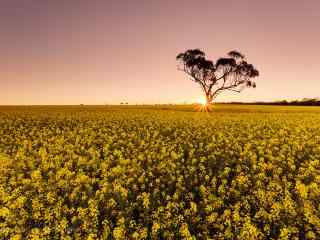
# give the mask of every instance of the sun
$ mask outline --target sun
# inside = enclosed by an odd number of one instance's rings
[[[211,112],[212,108],[211,104],[207,102],[207,100],[204,96],[197,98],[197,103],[195,109],[196,107],[196,111],[203,112]]]
[[[206,105],[207,103],[206,99],[203,95],[202,97],[199,97],[197,101],[197,103],[201,104],[202,105]]]

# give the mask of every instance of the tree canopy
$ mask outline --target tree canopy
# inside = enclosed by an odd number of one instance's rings
[[[219,58],[215,63],[213,61],[206,59],[205,53],[199,49],[189,49],[182,53],[178,54],[176,58],[180,63],[179,69],[187,74],[192,80],[200,85],[205,94],[206,98],[208,104],[212,103],[215,98],[222,92],[226,90],[237,92],[241,92],[244,88],[249,87],[255,88],[256,84],[252,79],[259,76],[259,72],[253,65],[248,63],[242,53],[234,50],[229,52],[226,57]]]

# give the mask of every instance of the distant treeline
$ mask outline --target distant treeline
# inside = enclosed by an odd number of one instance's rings
[[[287,101],[287,100],[271,102],[252,102],[248,103],[244,102],[229,102],[226,104],[235,104],[254,105],[281,105],[288,106],[286,105],[299,106],[320,106],[320,99],[301,99],[303,100],[299,100]]]

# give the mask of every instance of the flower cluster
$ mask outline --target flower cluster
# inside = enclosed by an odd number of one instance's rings
[[[248,106],[227,106],[218,106],[213,113],[196,113],[185,107],[151,108],[67,107],[0,108],[0,213],[0,239],[293,239],[320,239],[320,111],[309,108]]]

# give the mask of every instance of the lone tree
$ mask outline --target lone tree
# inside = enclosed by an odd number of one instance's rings
[[[191,49],[177,55],[176,59],[181,63],[178,69],[184,72],[191,77],[191,80],[199,84],[204,92],[206,99],[206,110],[217,96],[222,92],[226,90],[237,92],[241,92],[245,87],[256,87],[256,83],[252,79],[260,75],[258,71],[252,64],[247,63],[244,55],[237,51],[230,51],[225,58],[220,58],[215,62],[206,59],[205,53],[198,49]]]

